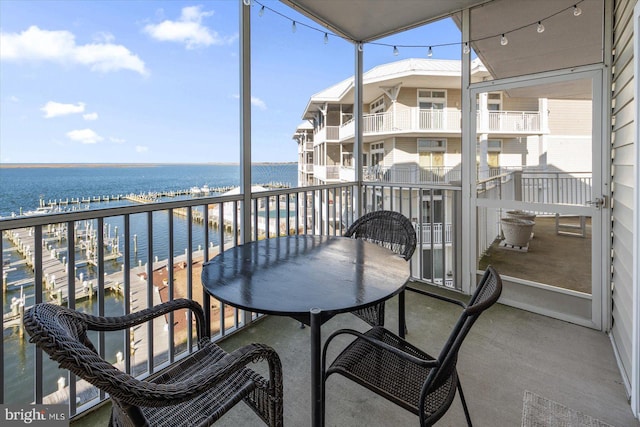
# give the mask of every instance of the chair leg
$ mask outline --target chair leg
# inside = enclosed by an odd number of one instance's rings
[[[464,395],[462,389],[459,377],[458,378],[458,382],[457,387],[463,407],[468,427],[472,427],[472,423],[470,417],[470,416]]]

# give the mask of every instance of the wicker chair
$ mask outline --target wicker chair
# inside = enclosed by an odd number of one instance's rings
[[[463,310],[448,339],[437,357],[432,356],[382,327],[376,326],[363,334],[354,330],[344,329],[334,332],[326,341],[323,350],[322,366],[325,382],[330,375],[336,373],[341,374],[405,409],[419,416],[421,426],[431,426],[448,411],[458,389],[468,426],[472,424],[456,368],[458,352],[464,339],[481,313],[495,303],[501,294],[502,282],[498,273],[490,266],[485,272],[476,290],[467,305],[459,301],[420,290],[415,291],[440,299],[460,305]],[[355,335],[356,339],[352,342],[338,355],[329,368],[325,370],[327,349],[334,337],[344,334]]]
[[[410,220],[399,212],[384,210],[380,210],[367,213],[356,220],[347,230],[344,236],[369,241],[390,249],[409,262],[415,250],[417,242],[415,230]],[[384,326],[384,302],[373,306],[351,312],[372,326]]]
[[[282,379],[281,363],[278,354],[268,346],[260,344],[250,344],[228,354],[209,339],[203,311],[198,303],[187,299],[178,299],[121,317],[97,317],[48,303],[37,304],[25,312],[24,324],[33,342],[64,368],[109,394],[112,402],[111,426],[210,426],[236,404],[244,400],[267,425],[283,426]],[[143,380],[139,380],[120,370],[100,357],[87,335],[87,331],[114,331],[127,329],[179,309],[190,309],[195,314],[198,337],[198,350],[167,368]],[[269,381],[245,365],[265,360],[268,364]]]

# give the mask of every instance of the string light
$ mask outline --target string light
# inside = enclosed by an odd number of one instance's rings
[[[580,0],[571,6],[559,10],[552,14],[534,22],[520,26],[516,28],[512,28],[497,34],[490,35],[462,43],[458,42],[445,43],[433,45],[394,45],[378,42],[367,42],[373,45],[393,47],[393,56],[399,56],[399,48],[428,48],[427,56],[432,58],[433,52],[433,48],[460,45],[462,44],[464,54],[470,54],[470,47],[469,43],[479,42],[500,36],[500,45],[505,46],[509,43],[507,35],[529,27],[536,26],[536,30],[539,34],[545,31],[545,26],[542,22],[546,20],[548,24],[549,19],[569,10],[573,10],[573,16],[581,16],[582,10],[578,5],[586,0]],[[324,43],[327,44],[329,35],[342,38],[343,39],[356,44],[358,51],[362,52],[364,49],[364,43],[355,41],[343,36],[332,33],[325,32],[325,29],[320,29],[304,23],[298,22],[287,16],[269,7],[264,5],[258,0],[242,0],[244,5],[249,6],[253,3],[261,6],[258,15],[263,16],[265,9],[293,22],[291,29],[294,34],[297,30],[297,23],[307,28],[324,34]]]

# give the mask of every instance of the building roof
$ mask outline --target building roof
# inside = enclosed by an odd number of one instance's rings
[[[406,59],[376,66],[363,74],[363,84],[367,92],[367,86],[379,88],[377,84],[384,82],[390,85],[401,83],[403,80],[430,77],[453,77],[458,78],[461,74],[461,60],[450,60],[419,58]],[[303,115],[303,119],[309,119],[318,109],[322,104],[327,103],[351,102],[354,85],[354,77],[352,76],[311,96]],[[487,73],[486,67],[476,58],[471,65],[472,74]]]

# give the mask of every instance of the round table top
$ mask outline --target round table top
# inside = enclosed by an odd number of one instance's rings
[[[336,314],[369,306],[387,299],[401,292],[410,277],[409,263],[388,249],[360,240],[342,237],[305,235],[298,235],[263,240],[240,245],[226,250],[204,264],[202,272],[202,283],[207,292],[220,301],[238,308],[261,313],[292,316],[308,316],[311,309],[320,309],[323,313]]]

